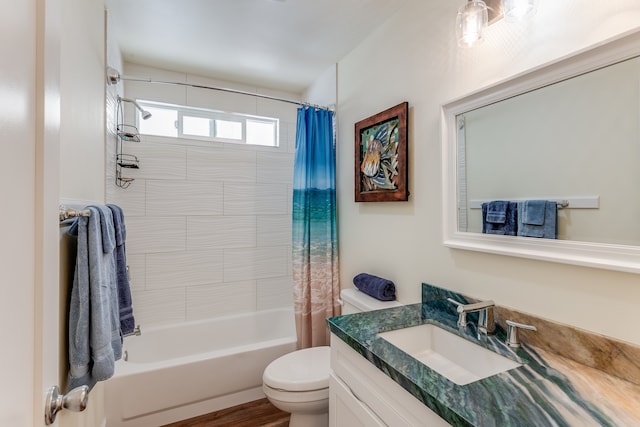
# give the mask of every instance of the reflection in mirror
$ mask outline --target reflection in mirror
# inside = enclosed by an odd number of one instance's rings
[[[466,177],[458,186],[460,206],[459,231],[482,232],[482,220],[480,203],[495,200],[519,200],[534,199],[569,200],[569,205],[557,212],[558,238],[576,241],[640,245],[640,166],[640,58],[634,58],[458,115],[458,145],[460,177]]]
[[[443,203],[443,242],[447,247],[593,267],[640,273],[640,87],[640,29],[617,37],[571,56],[566,57],[452,101],[442,107]],[[557,238],[538,238],[482,233],[481,203],[499,200],[520,201],[537,199],[569,201],[567,208],[558,210]]]

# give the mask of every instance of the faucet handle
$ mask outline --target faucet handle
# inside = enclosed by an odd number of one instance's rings
[[[466,313],[463,308],[465,304],[459,302],[451,298],[447,298],[447,300],[455,305],[456,305],[457,309],[456,310],[459,316],[458,315],[458,320],[457,324],[459,328],[465,328],[466,326]]]
[[[507,344],[509,347],[513,347],[517,348],[521,347],[521,344],[518,333],[518,329],[523,329],[528,330],[537,331],[536,327],[532,325],[528,325],[516,322],[509,320],[505,320],[508,326],[507,335]]]

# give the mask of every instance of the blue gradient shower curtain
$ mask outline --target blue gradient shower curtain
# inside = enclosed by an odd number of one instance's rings
[[[305,348],[329,344],[329,336],[325,318],[340,314],[340,307],[337,302],[340,291],[337,236],[335,177],[335,148],[334,115],[332,111],[317,109],[309,107],[298,108],[294,176],[292,232],[294,296],[294,302],[298,347]]]

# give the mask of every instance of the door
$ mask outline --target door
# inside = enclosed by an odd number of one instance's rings
[[[60,308],[67,298],[60,292],[59,223],[58,207],[59,205],[60,141],[60,26],[63,0],[36,0],[36,115],[35,170],[35,288],[34,295],[35,329],[34,352],[34,403],[33,408],[34,426],[44,426],[44,402],[48,389],[55,385],[63,386],[59,375],[66,373],[66,367],[60,367],[60,344],[65,325],[60,316]]]
[[[59,56],[55,39],[57,0],[30,0],[24,1],[0,0],[2,9],[11,12],[0,14],[0,54],[3,59],[0,66],[0,141],[2,165],[0,169],[0,220],[2,237],[0,247],[0,321],[3,326],[3,342],[0,357],[0,376],[3,386],[0,392],[0,426],[44,426],[44,400],[46,389],[58,381],[58,251],[57,247],[58,151],[57,127],[59,123],[57,81]]]

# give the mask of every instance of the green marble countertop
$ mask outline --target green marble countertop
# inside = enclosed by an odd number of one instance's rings
[[[597,370],[576,364],[545,351],[527,347],[512,349],[505,344],[505,332],[499,326],[494,336],[479,335],[474,326],[478,319],[469,314],[469,326],[461,332],[456,325],[457,315],[445,300],[447,295],[464,302],[458,294],[446,294],[436,302],[422,303],[328,318],[329,330],[453,426],[537,426],[623,426],[640,425],[640,410],[636,402],[628,402],[629,392],[632,400],[640,397],[640,387],[612,377]],[[521,367],[464,385],[455,384],[381,338],[377,337],[378,333],[427,323],[431,323],[521,363]],[[620,394],[611,393],[611,389],[619,390]]]

